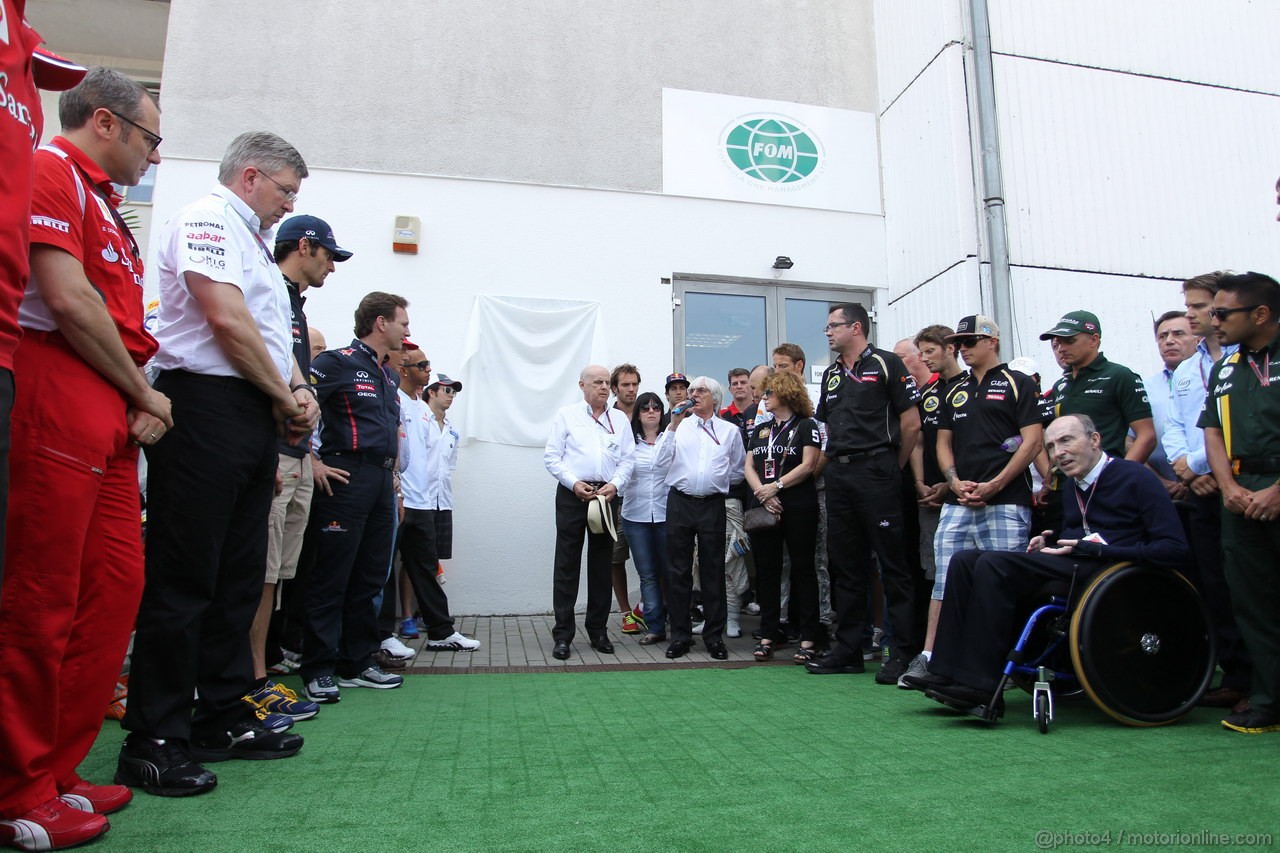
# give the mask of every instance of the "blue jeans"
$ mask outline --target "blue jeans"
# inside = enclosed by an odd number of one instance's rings
[[[622,519],[628,545],[641,582],[641,592],[644,618],[650,634],[666,634],[666,614],[663,591],[669,574],[666,546],[666,522],[648,523]]]

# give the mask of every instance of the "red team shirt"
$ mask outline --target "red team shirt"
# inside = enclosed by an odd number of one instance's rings
[[[35,153],[37,175],[30,216],[30,242],[57,247],[78,258],[88,279],[101,295],[125,345],[137,365],[142,365],[157,351],[156,341],[144,330],[143,261],[134,255],[134,244],[111,210],[119,201],[106,174],[76,146],[60,136]],[[31,282],[18,313],[23,328],[51,330],[57,327]]]
[[[16,318],[29,273],[28,238],[29,209],[25,202],[31,193],[33,178],[31,158],[41,136],[43,125],[39,96],[34,82],[32,53],[42,39],[24,20],[26,0],[0,0],[0,319],[0,368],[13,371],[13,356],[20,334]]]

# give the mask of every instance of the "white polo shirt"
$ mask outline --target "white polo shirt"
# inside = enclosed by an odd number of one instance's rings
[[[155,336],[160,345],[154,361],[159,370],[179,369],[203,375],[240,376],[214,337],[202,308],[190,293],[184,274],[197,271],[215,281],[230,283],[240,289],[272,359],[286,383],[292,375],[292,334],[290,306],[286,284],[270,252],[275,240],[271,229],[261,229],[259,218],[246,203],[227,188],[219,185],[211,194],[186,207],[165,224],[158,235],[159,311]]]

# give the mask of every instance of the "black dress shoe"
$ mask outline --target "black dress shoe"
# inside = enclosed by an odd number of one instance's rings
[[[923,691],[931,690],[940,687],[945,687],[954,684],[953,680],[949,677],[933,673],[927,673],[923,676],[909,675],[903,675],[901,681],[912,689]]]
[[[936,686],[926,691],[926,696],[941,703],[962,711],[981,716],[979,709],[991,706],[993,691],[969,686],[956,682],[943,686]],[[1003,696],[996,698],[997,716],[1003,716],[1004,712]]]
[[[715,642],[707,645],[708,654],[714,659],[719,660],[727,660],[728,656],[728,652],[724,643],[720,642]]]
[[[666,651],[666,657],[670,659],[676,659],[686,655],[692,645],[692,641],[682,640],[678,640],[672,642]]]
[[[865,665],[860,655],[851,657],[839,651],[832,651],[814,660],[808,661],[805,665],[806,670],[812,674],[859,674],[865,672]]]
[[[562,640],[555,643],[552,652],[554,658],[560,660],[567,660],[570,656],[570,645],[569,641]]]
[[[615,653],[615,648],[607,636],[591,639],[590,644],[593,649],[602,654],[611,655]]]

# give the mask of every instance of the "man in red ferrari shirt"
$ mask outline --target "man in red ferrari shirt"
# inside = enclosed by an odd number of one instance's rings
[[[14,354],[17,385],[12,418],[12,485],[15,495],[0,609],[0,840],[34,849],[55,849],[92,838],[108,827],[104,814],[122,807],[132,796],[127,787],[93,785],[75,772],[97,736],[126,648],[144,581],[137,473],[138,445],[153,443],[172,425],[169,400],[149,386],[141,369],[157,345],[143,328],[142,265],[139,248],[118,211],[112,184],[136,185],[151,164],[159,163],[159,109],[142,85],[114,71],[96,67],[58,103],[63,133],[37,152],[30,222],[30,278],[17,313],[23,336]]]
[[[13,354],[20,336],[16,314],[28,276],[28,237],[30,202],[33,176],[32,156],[43,131],[43,117],[37,88],[61,91],[75,86],[84,75],[85,69],[38,47],[43,38],[24,19],[26,0],[0,0],[0,163],[4,164],[0,171],[0,575],[2,579],[8,483],[9,423],[14,391]]]

